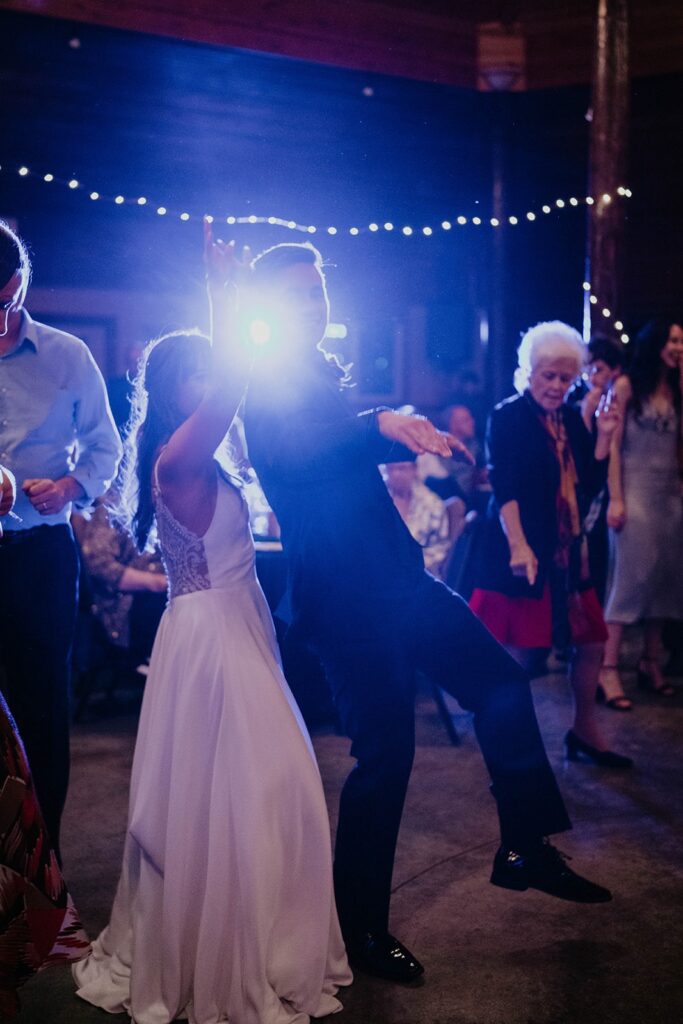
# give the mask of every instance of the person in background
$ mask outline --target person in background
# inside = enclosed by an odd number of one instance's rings
[[[112,488],[106,495],[96,501],[94,512],[87,518],[81,514],[72,515],[72,524],[88,580],[92,602],[91,610],[103,627],[109,640],[114,646],[129,649],[132,635],[136,641],[136,657],[143,661],[149,657],[158,623],[165,603],[167,583],[158,552],[138,552],[129,533],[121,528],[111,510],[118,502],[117,492]],[[152,617],[151,629],[145,630],[149,634],[142,639],[142,630],[135,629],[136,600],[144,596],[156,596],[156,615]],[[147,618],[145,607],[141,617]]]
[[[5,517],[0,545],[0,665],[5,674],[5,696],[23,738],[39,801],[53,845],[59,856],[59,825],[68,785],[69,763],[69,672],[77,602],[78,557],[70,523],[71,508],[85,508],[108,487],[115,474],[122,447],[108,405],[104,381],[86,345],[79,339],[32,320],[24,306],[32,266],[24,243],[4,222],[0,222],[0,461],[14,473],[19,490],[13,519]]]
[[[467,406],[461,404],[448,407],[444,413],[443,422],[448,433],[457,438],[465,447],[472,457],[472,461],[466,463],[453,458],[446,458],[429,454],[420,455],[417,461],[419,478],[443,500],[456,496],[465,503],[467,510],[478,510],[482,505],[480,498],[482,488],[486,488],[486,472],[481,444],[477,438],[475,419]],[[483,500],[485,505],[488,495]]]
[[[604,335],[596,335],[589,340],[587,347],[587,365],[583,376],[569,392],[566,400],[571,404],[579,404],[585,425],[589,430],[593,430],[595,425],[594,418],[603,395],[607,394],[624,371],[626,363],[626,350],[622,343]]]
[[[596,415],[601,399],[610,392],[623,372],[627,354],[622,343],[603,335],[598,335],[590,339],[587,347],[588,361],[584,374],[570,390],[567,396],[567,402],[579,406],[585,426],[596,437]],[[587,539],[590,574],[600,603],[604,606],[609,564],[609,542],[607,520],[608,490],[606,485],[593,500],[584,519],[584,527]],[[602,687],[597,692],[603,698]]]
[[[0,692],[0,1019],[5,1020],[15,1016],[19,1008],[17,990],[38,971],[51,964],[79,959],[85,955],[89,945],[61,875],[37,801],[25,752],[14,721]],[[9,516],[16,496],[16,487],[13,475],[6,467],[0,465],[0,519]]]
[[[606,701],[614,710],[629,711],[631,702],[624,692],[618,668],[619,651],[624,624],[644,622],[644,651],[638,665],[638,685],[656,696],[668,699],[675,695],[675,687],[664,677],[661,664],[663,620],[683,621],[683,511],[681,481],[683,365],[683,316],[654,318],[640,331],[633,344],[632,362],[627,373],[615,383],[615,392],[626,411],[624,422],[616,434],[610,461],[608,521],[613,541],[613,572],[605,610],[609,633],[600,680]]]
[[[565,403],[566,393],[583,366],[585,351],[580,335],[568,325],[557,321],[537,324],[524,334],[518,352],[519,365],[515,377],[516,395],[495,407],[490,416],[487,437],[489,471],[493,492],[478,553],[477,584],[469,604],[495,636],[521,664],[527,664],[535,649],[552,647],[553,638],[570,651],[569,678],[574,700],[574,721],[564,740],[568,759],[585,760],[604,767],[623,768],[631,766],[631,760],[610,750],[597,720],[595,699],[606,631],[601,609],[591,582],[582,529],[583,514],[593,496],[604,486],[611,440],[620,420],[617,403],[602,402],[596,420],[597,438],[594,442],[577,409]]]
[[[388,463],[381,468],[389,492],[400,515],[413,537],[422,546],[425,568],[437,578],[441,578],[443,566],[451,548],[451,531],[448,511],[445,503],[419,480],[415,461]],[[464,523],[465,504],[458,498],[451,499],[459,503],[458,510]]]
[[[10,470],[3,466],[0,466],[0,519],[5,516],[10,514],[16,497],[16,482],[13,475]],[[2,535],[2,524],[0,521],[0,538]]]

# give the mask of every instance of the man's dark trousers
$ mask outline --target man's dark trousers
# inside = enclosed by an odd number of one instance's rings
[[[363,635],[321,638],[316,646],[329,676],[344,729],[352,740],[352,754],[358,761],[343,787],[335,853],[335,890],[342,929],[348,942],[368,931],[387,931],[394,855],[403,806],[414,754],[414,707],[416,671],[424,672],[474,714],[474,728],[490,775],[500,821],[502,844],[518,850],[535,839],[571,828],[538,728],[527,678],[517,663],[499,646],[461,598],[426,573],[416,589],[376,608],[366,621]]]
[[[53,846],[59,850],[59,826],[67,792],[69,773],[69,702],[70,660],[75,621],[78,586],[78,557],[70,526],[46,525],[27,531],[26,536],[12,535],[0,539],[0,660],[5,698],[17,725],[26,750],[36,792]]]

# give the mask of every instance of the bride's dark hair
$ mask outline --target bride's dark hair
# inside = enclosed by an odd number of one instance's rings
[[[172,332],[150,342],[142,353],[134,383],[131,412],[127,429],[121,475],[121,498],[117,517],[132,534],[140,551],[147,546],[154,521],[154,508],[152,498],[152,471],[159,448],[165,444],[184,419],[177,405],[178,386],[211,359],[211,344],[209,338],[198,330]]]

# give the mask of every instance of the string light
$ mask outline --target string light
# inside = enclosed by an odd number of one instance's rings
[[[266,224],[308,234],[324,231],[331,236],[343,233],[354,237],[367,233],[376,234],[382,229],[388,233],[394,230],[394,222],[386,221],[381,226],[379,221],[372,221],[365,227],[330,225],[324,228],[311,224],[303,224],[294,219],[284,219],[274,215],[264,216],[251,214],[244,216],[229,215],[221,219],[229,225],[248,225]],[[461,227],[471,224],[475,226],[487,225],[494,229],[505,225],[516,226],[522,218],[529,222],[537,221],[540,212],[547,215],[567,207],[592,206],[597,202],[591,195],[581,198],[571,196],[566,199],[559,197],[551,204],[544,204],[537,210],[529,210],[522,214],[511,214],[504,221],[495,216],[484,218],[478,215],[469,218],[461,213],[454,220],[446,219],[438,222],[442,232],[451,231],[455,224]],[[170,215],[184,222],[196,222],[206,219],[211,223],[218,218],[211,214],[199,215],[154,203],[145,196],[127,199],[123,194],[107,195],[93,190],[86,193],[91,199],[131,208],[151,206],[158,216]],[[78,178],[67,179],[58,177],[51,173],[39,174],[25,165],[12,167],[0,167],[0,171],[18,173],[21,178],[36,178],[48,183],[54,182],[75,190],[85,190]],[[618,198],[627,199],[632,197],[632,190],[620,184],[613,192],[604,192],[600,197],[601,204],[607,204]],[[439,230],[428,226],[417,230],[407,225],[400,230],[406,238],[416,233],[424,237],[433,237]]]
[[[607,320],[611,320],[615,332],[624,332],[624,325],[622,321],[614,318],[614,315],[608,307],[604,306],[601,309],[602,316]],[[593,306],[599,305],[598,297],[592,293],[591,285],[589,281],[584,281],[582,286],[583,290],[587,295],[590,303]],[[629,335],[625,332],[620,334],[620,338],[623,344],[628,344],[630,340]]]

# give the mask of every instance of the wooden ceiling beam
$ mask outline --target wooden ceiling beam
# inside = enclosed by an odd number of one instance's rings
[[[526,56],[525,82],[528,89],[590,83],[594,40],[595,0],[553,3],[543,0],[390,0],[193,0],[191,5],[185,0],[0,0],[0,8],[217,46],[241,48],[379,74],[401,76],[434,83],[475,88],[477,80],[477,24],[501,17],[517,24],[525,40]],[[683,72],[683,3],[679,0],[631,0],[632,24],[632,72],[635,77]]]
[[[0,0],[0,8],[175,38],[191,42],[247,49],[366,71],[459,86],[474,86],[476,54],[474,23],[441,11],[420,8],[394,8],[391,3],[374,0],[348,0],[344,3],[296,0],[193,0],[191,5],[184,0]]]

